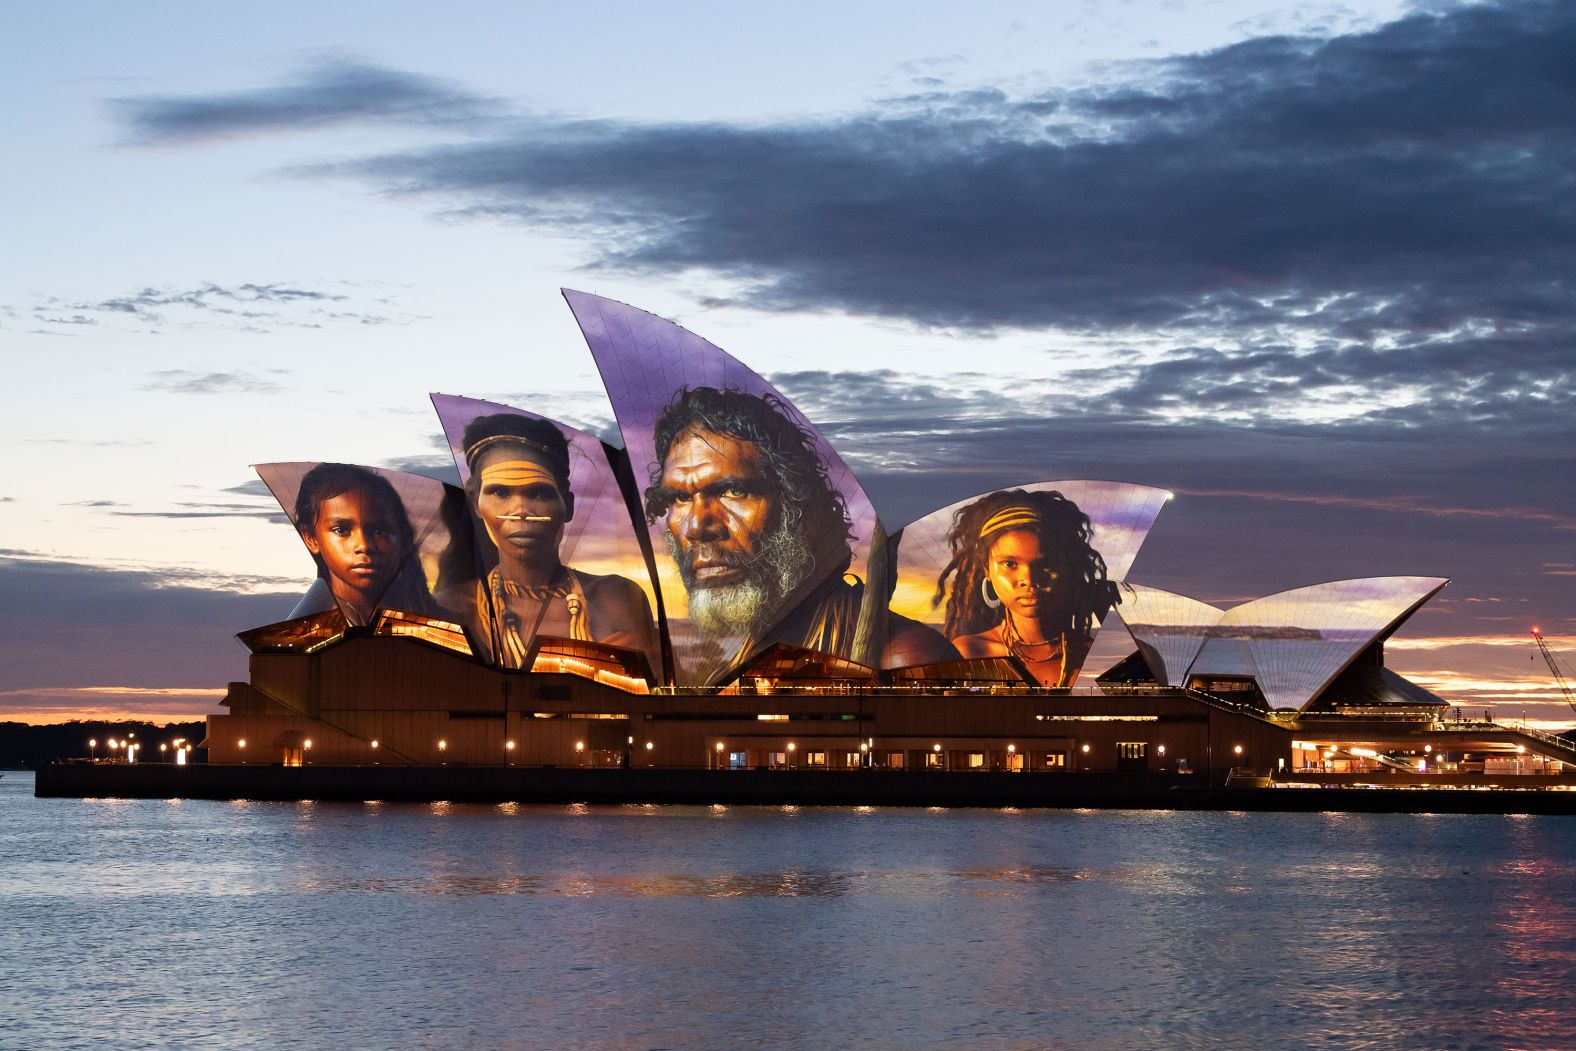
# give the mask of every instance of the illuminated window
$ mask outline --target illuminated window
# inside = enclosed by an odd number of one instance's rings
[[[1117,742],[1117,756],[1119,760],[1141,760],[1147,758],[1147,742]]]
[[[942,769],[944,764],[944,758],[942,754],[938,752],[933,751],[925,753],[925,765],[927,769]]]
[[[986,757],[984,752],[971,752],[967,754],[967,765],[969,769],[983,769],[986,764]]]
[[[886,754],[886,764],[889,769],[903,769],[906,764],[906,755],[901,751],[891,751]]]
[[[1067,757],[1066,753],[1060,752],[1045,753],[1043,764],[1044,768],[1054,770],[1063,770],[1067,768]]]
[[[827,764],[827,753],[823,751],[813,751],[805,753],[806,766],[824,768]]]

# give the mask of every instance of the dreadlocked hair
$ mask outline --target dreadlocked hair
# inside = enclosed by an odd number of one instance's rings
[[[854,533],[843,495],[833,484],[808,428],[796,422],[794,409],[776,394],[756,395],[732,389],[699,387],[682,389],[660,415],[654,429],[653,440],[657,460],[649,468],[644,510],[649,524],[665,516],[672,502],[662,484],[663,465],[674,441],[687,429],[697,428],[755,444],[766,471],[779,492],[780,527],[794,535],[804,535],[822,549],[841,542],[845,558],[852,558],[847,545]]]
[[[1117,585],[1106,578],[1106,563],[1091,544],[1093,533],[1090,518],[1060,492],[1016,489],[993,492],[955,511],[948,539],[952,557],[939,576],[931,604],[933,608],[947,598],[943,634],[952,639],[985,631],[1002,621],[1004,611],[986,606],[981,583],[987,579],[989,555],[994,540],[1009,528],[981,537],[982,526],[1006,508],[1024,507],[1039,517],[1036,523],[1013,527],[1035,532],[1057,578],[1051,597],[1054,606],[1040,616],[1040,626],[1048,634],[1090,635],[1112,607],[1120,602]],[[951,594],[947,595],[948,578],[952,581]]]

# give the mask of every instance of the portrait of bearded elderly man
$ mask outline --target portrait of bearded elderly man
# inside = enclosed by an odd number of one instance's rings
[[[793,418],[787,405],[775,396],[701,387],[681,390],[656,420],[653,440],[657,457],[644,496],[648,524],[664,520],[666,544],[687,594],[690,623],[705,636],[733,646],[730,665],[771,643],[783,642],[855,660],[854,646],[866,586],[846,575],[852,561],[851,522],[843,496],[832,483],[810,432]],[[913,620],[891,615],[881,652],[862,655],[871,662],[900,651],[905,664],[959,659],[956,648],[938,632]]]

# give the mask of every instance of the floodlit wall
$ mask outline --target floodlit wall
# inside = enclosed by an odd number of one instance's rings
[[[987,699],[971,691],[933,690],[926,695],[848,694],[630,695],[579,677],[510,672],[404,639],[348,637],[316,653],[253,655],[251,684],[233,684],[228,714],[209,717],[208,750],[213,763],[280,763],[291,748],[305,764],[623,766],[702,769],[734,764],[799,769],[850,769],[868,753],[875,768],[917,770],[1017,770],[1027,773],[1127,772],[1182,773],[1219,780],[1231,766],[1273,769],[1289,754],[1290,730],[1168,689],[1116,695],[1020,693]]]

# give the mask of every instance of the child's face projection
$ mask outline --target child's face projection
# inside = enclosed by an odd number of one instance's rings
[[[305,538],[308,548],[322,559],[335,594],[363,605],[373,602],[392,581],[404,552],[399,550],[399,534],[395,524],[379,506],[374,494],[363,488],[356,488],[320,501],[314,528]]]

